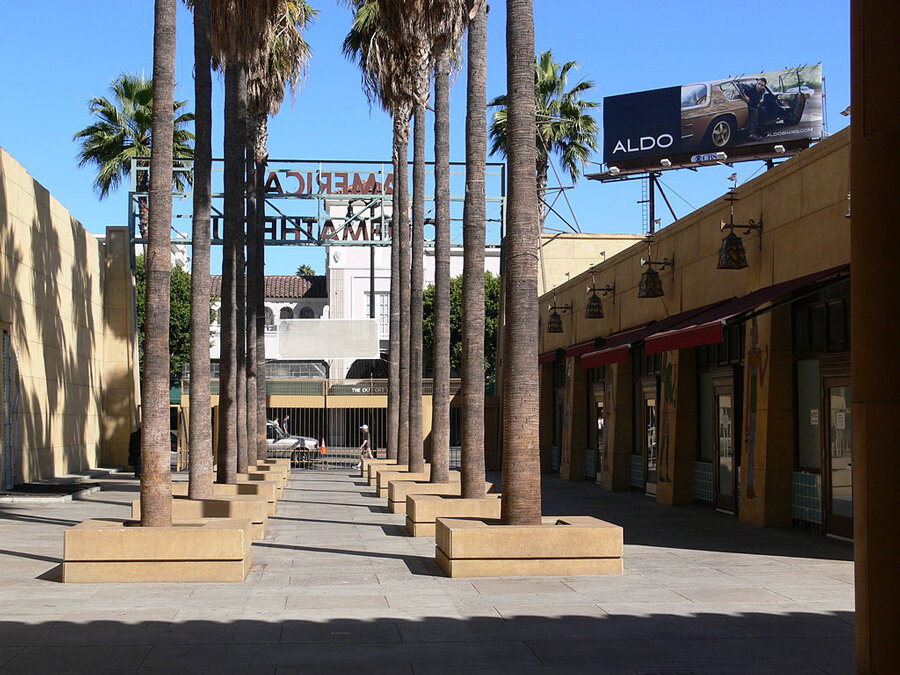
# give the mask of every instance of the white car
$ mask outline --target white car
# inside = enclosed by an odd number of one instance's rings
[[[266,429],[268,456],[272,458],[290,458],[292,465],[299,465],[301,458],[301,453],[318,453],[319,442],[313,438],[286,434],[275,420],[268,420]]]

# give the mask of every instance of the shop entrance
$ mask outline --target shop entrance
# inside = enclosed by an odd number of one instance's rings
[[[641,422],[643,434],[641,442],[643,446],[645,483],[644,490],[645,494],[655,496],[657,492],[658,424],[658,384],[656,378],[641,381]]]
[[[734,388],[730,378],[726,381],[714,382],[713,390],[714,398],[715,432],[714,436],[715,452],[715,508],[731,513],[735,512],[736,478],[735,455],[735,405]]]
[[[592,415],[588,417],[591,421],[591,431],[592,441],[590,446],[594,455],[595,463],[595,479],[597,483],[601,483],[604,469],[604,427],[605,423],[604,412],[605,399],[604,394],[604,387],[603,382],[593,385],[593,394],[590,402],[592,410]]]
[[[851,433],[851,394],[849,377],[823,377],[823,410],[826,417],[824,427],[825,436],[823,465],[826,529],[828,534],[849,538],[853,537],[853,463]]]

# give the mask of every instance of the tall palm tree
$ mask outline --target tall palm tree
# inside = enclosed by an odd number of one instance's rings
[[[507,139],[509,181],[505,271],[506,275],[506,318],[504,346],[502,404],[503,432],[502,493],[501,518],[504,523],[515,525],[541,524],[541,502],[538,433],[538,324],[537,265],[539,246],[539,221],[536,183],[534,179],[536,126],[535,121],[535,100],[531,93],[534,83],[534,35],[533,0],[507,0],[507,90],[512,93],[508,100]]]
[[[211,498],[213,478],[212,440],[209,343],[210,337],[210,282],[211,146],[211,102],[212,96],[209,0],[197,0],[193,3],[194,17],[195,96],[196,103],[193,208],[191,295],[190,429],[189,440],[189,498],[194,499]]]
[[[547,50],[534,59],[534,81],[537,128],[535,140],[536,162],[536,181],[539,204],[544,205],[546,201],[546,189],[551,155],[555,155],[564,171],[576,182],[590,154],[598,149],[599,128],[590,111],[599,107],[599,103],[585,100],[584,96],[596,86],[591,80],[581,80],[568,90],[570,72],[578,67],[576,62],[559,63],[554,61],[551,50]],[[490,107],[497,108],[490,132],[492,143],[491,152],[508,156],[507,143],[507,95],[502,95],[490,102]],[[541,205],[540,211],[542,223],[547,209]]]
[[[150,163],[150,207],[149,240],[146,264],[148,297],[157,299],[148,305],[145,317],[145,359],[142,384],[141,475],[141,526],[163,527],[172,525],[172,490],[170,470],[169,417],[169,302],[171,262],[169,231],[171,226],[172,206],[173,107],[174,89],[176,14],[175,0],[156,0],[154,18],[153,74],[154,78],[152,127],[153,139]]]
[[[450,241],[451,237],[450,198],[449,104],[451,53],[456,50],[468,18],[468,0],[449,1],[443,2],[443,12],[434,37],[434,97],[435,127],[434,133],[435,217],[435,279],[433,371],[431,482],[449,482],[450,410]]]
[[[461,453],[461,490],[463,498],[475,499],[484,497],[485,462],[484,457],[484,339],[485,317],[484,258],[486,232],[485,221],[485,173],[487,134],[485,117],[487,40],[487,2],[483,0],[472,0],[468,32],[466,142],[466,186],[463,217],[464,239],[464,256],[462,318],[462,393],[463,403]]]
[[[408,68],[403,54],[397,49],[382,19],[378,0],[354,0],[354,23],[343,44],[343,54],[360,65],[363,89],[370,102],[377,102],[391,114],[393,122],[393,140],[394,192],[392,198],[392,212],[390,352],[390,374],[388,409],[388,457],[397,460],[398,464],[407,464],[409,455],[409,264],[408,163],[409,120],[412,107]]]
[[[77,155],[79,166],[92,165],[98,170],[94,185],[101,199],[106,198],[110,191],[118,187],[124,179],[130,176],[132,160],[138,160],[139,171],[135,177],[137,192],[148,193],[150,184],[148,172],[152,138],[153,81],[137,74],[123,73],[113,80],[110,87],[112,100],[104,96],[91,98],[88,108],[96,121],[73,136],[81,146]],[[186,101],[173,101],[173,156],[176,160],[193,158],[193,150],[189,142],[195,137],[186,127],[194,118],[194,114],[182,111]],[[140,210],[139,228],[142,239],[147,237],[147,197],[140,197]],[[178,171],[172,176],[177,189],[183,189],[188,175]]]
[[[225,70],[225,161],[224,178],[225,198],[221,320],[219,482],[235,482],[239,452],[246,453],[246,445],[238,448],[238,385],[245,392],[246,382],[237,382],[236,373],[237,361],[236,282],[238,249],[244,251],[244,222],[247,125],[247,73],[264,59],[278,14],[286,0],[211,0],[211,42],[215,59]],[[242,410],[246,418],[246,405]]]
[[[304,0],[284,0],[275,17],[265,56],[250,69],[248,84],[248,110],[250,122],[248,132],[248,160],[251,166],[248,183],[254,186],[252,193],[252,208],[248,207],[248,244],[247,363],[247,430],[250,460],[265,458],[267,454],[266,435],[266,397],[264,311],[265,303],[265,251],[263,229],[265,213],[265,192],[264,179],[267,160],[268,116],[277,114],[288,86],[293,96],[306,72],[311,55],[311,51],[302,34],[319,13]]]

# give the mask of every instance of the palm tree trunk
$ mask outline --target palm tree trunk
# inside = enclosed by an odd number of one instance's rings
[[[235,483],[238,458],[236,393],[237,386],[236,341],[237,328],[236,315],[236,263],[238,244],[241,238],[244,200],[243,187],[244,163],[243,157],[246,134],[240,116],[240,99],[246,97],[246,70],[235,62],[227,66],[225,71],[224,214],[222,285],[220,314],[221,318],[220,367],[218,481],[224,483]]]
[[[409,470],[416,473],[424,471],[424,454],[422,408],[423,295],[423,264],[424,246],[426,110],[424,104],[416,104],[414,122],[412,225],[411,242],[410,300],[409,304],[410,320],[409,410]]]
[[[466,185],[463,220],[464,236],[464,260],[462,314],[462,397],[463,401],[461,463],[462,497],[470,499],[484,498],[485,473],[484,444],[485,429],[484,416],[485,376],[484,357],[485,312],[484,255],[486,234],[485,219],[485,170],[487,139],[487,130],[484,112],[486,106],[487,4],[485,1],[469,23],[468,33],[466,143]]]
[[[400,292],[400,250],[397,234],[399,232],[398,219],[399,210],[394,206],[391,217],[391,259],[389,346],[389,376],[387,422],[387,458],[396,460],[398,455],[398,444],[400,413]],[[393,139],[393,166],[398,167],[398,148],[399,140],[397,126],[397,120],[395,116]]]
[[[141,526],[159,527],[172,525],[172,493],[170,469],[169,416],[169,334],[171,258],[169,233],[172,213],[172,193],[173,111],[176,23],[175,0],[156,0],[154,22],[153,74],[154,80],[152,130],[149,243],[146,263],[147,281],[147,296],[156,300],[147,304],[145,319],[145,357],[142,388]]]
[[[533,0],[509,0],[507,4],[507,54],[509,203],[506,240],[506,318],[502,405],[503,425],[503,484],[501,514],[504,524],[532,525],[541,523],[541,503],[538,431],[538,328],[539,322],[537,289],[538,231],[539,220],[535,176],[534,24],[533,15]]]
[[[244,413],[246,420],[246,449],[248,466],[255,465],[257,458],[257,417],[256,413],[257,391],[257,357],[256,324],[257,306],[255,300],[257,293],[256,285],[257,281],[256,270],[258,263],[255,242],[258,224],[256,216],[257,196],[254,184],[255,150],[256,136],[248,118],[248,130],[246,160],[245,164],[247,185],[246,252],[247,261],[246,270],[245,326],[246,332],[245,355],[246,353],[245,370],[246,382],[244,390]]]
[[[435,286],[434,313],[433,368],[432,427],[431,440],[431,482],[444,483],[449,481],[450,409],[450,214],[449,100],[450,50],[445,40],[437,48],[434,78],[434,93],[435,126],[434,130],[435,186]]]
[[[400,409],[398,427],[398,464],[404,465],[409,463],[410,403],[410,266],[408,149],[409,141],[409,109],[402,108],[395,117],[395,134],[397,138],[397,160],[394,171],[395,175],[393,208],[396,215],[397,226],[394,236],[399,248],[399,331],[400,335],[399,382]]]
[[[246,393],[247,389],[246,306],[247,297],[246,276],[246,218],[245,214],[246,200],[246,109],[246,82],[240,91],[244,97],[239,98],[240,114],[240,125],[243,132],[243,145],[241,153],[241,206],[239,228],[236,233],[238,238],[235,247],[235,322],[238,329],[235,336],[236,376],[235,403],[236,407],[237,473],[244,473],[248,470],[247,427],[247,410]]]
[[[212,92],[209,0],[196,0],[194,6],[195,93],[196,104],[193,194],[191,302],[191,334],[189,454],[189,498],[194,499],[212,498],[213,471],[210,378],[210,236],[211,192],[211,102]]]
[[[256,174],[254,184],[257,193],[255,218],[256,222],[255,235],[251,243],[256,249],[255,284],[256,295],[249,300],[256,304],[256,328],[255,332],[257,361],[255,406],[256,424],[256,458],[263,461],[267,456],[266,426],[267,418],[267,398],[265,342],[265,251],[264,230],[265,208],[265,168],[267,160],[267,114],[261,114],[255,119],[256,134],[254,163]]]

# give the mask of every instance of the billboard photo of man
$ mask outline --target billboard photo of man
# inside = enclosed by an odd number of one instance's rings
[[[766,132],[760,133],[760,120],[763,109],[763,96],[766,90],[767,82],[766,78],[758,78],[752,85],[744,82],[737,83],[742,99],[747,103],[748,109],[748,137],[752,140],[761,140]]]

